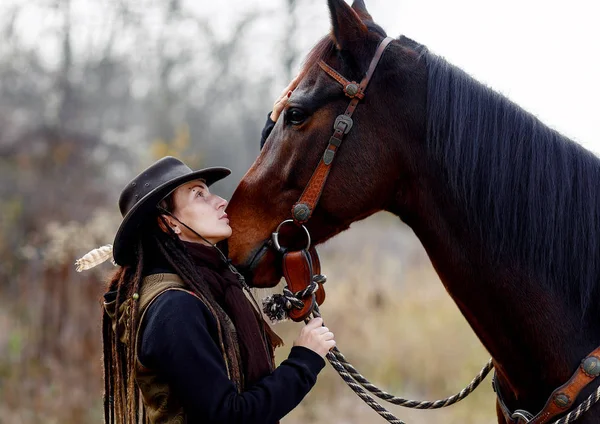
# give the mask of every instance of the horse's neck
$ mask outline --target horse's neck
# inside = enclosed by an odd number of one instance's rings
[[[568,347],[571,336],[578,328],[571,320],[563,304],[540,286],[529,273],[508,262],[492,266],[486,254],[486,249],[469,230],[464,223],[465,212],[440,194],[449,192],[438,186],[429,188],[418,194],[419,204],[399,213],[405,222],[411,226],[425,248],[444,285],[475,332],[494,359],[516,395],[535,408],[556,387],[564,382],[571,372],[565,365],[565,358],[573,354]],[[440,184],[438,180],[431,184]]]
[[[534,410],[542,406],[550,392],[567,380],[581,359],[600,343],[600,333],[590,317],[588,328],[582,328],[581,312],[568,305],[563,297],[548,289],[548,277],[530,268],[538,255],[548,256],[552,250],[578,244],[562,238],[565,234],[586,238],[585,231],[598,232],[600,227],[594,219],[580,221],[566,229],[560,226],[560,220],[543,222],[558,222],[558,235],[551,225],[531,225],[518,219],[523,210],[519,207],[503,209],[497,204],[465,204],[480,194],[503,188],[501,199],[514,200],[523,184],[517,174],[498,175],[494,170],[501,158],[531,158],[530,167],[539,170],[553,157],[556,173],[537,174],[530,178],[531,188],[520,195],[538,194],[540,182],[552,188],[557,184],[573,185],[573,192],[563,191],[557,196],[533,200],[544,200],[539,208],[553,209],[548,203],[557,199],[571,206],[573,199],[584,199],[593,206],[600,201],[600,193],[589,196],[595,189],[600,171],[582,151],[566,146],[567,140],[541,127],[541,123],[490,91],[476,84],[468,76],[433,64],[430,68],[430,87],[447,84],[449,78],[459,82],[428,98],[427,124],[440,131],[429,131],[438,143],[415,142],[409,158],[418,163],[409,162],[407,174],[412,187],[402,187],[390,209],[411,226],[425,248],[444,285],[477,335],[494,358],[504,387],[509,391],[508,400],[518,397],[522,408]],[[500,229],[507,228],[506,237],[496,237],[495,230],[483,235],[466,224],[470,217],[483,229],[488,222]],[[448,105],[457,98],[462,100],[456,106],[461,125],[453,127],[448,123]],[[503,144],[530,135],[538,144]],[[584,218],[598,217],[599,206],[582,212]],[[448,132],[463,135],[462,145],[454,145]],[[468,115],[495,126],[483,125],[477,133],[477,123],[467,120]],[[595,242],[580,244],[588,247],[587,259],[597,250]],[[529,231],[519,240],[507,240],[521,231],[521,224]],[[448,170],[458,171],[452,188],[448,182]],[[568,261],[576,274],[577,258],[555,263],[557,267]],[[570,209],[555,208],[556,215],[564,218]],[[476,161],[480,166],[471,169],[463,166],[469,160]],[[452,197],[461,189],[467,192],[461,201]],[[501,187],[494,187],[503,177],[513,178]],[[451,88],[471,86],[471,93]],[[537,236],[545,233],[555,246]],[[487,147],[495,147],[491,151],[481,152],[483,141]],[[529,239],[535,239],[531,250],[525,247]],[[533,201],[526,205],[530,208],[539,206]],[[400,152],[399,159],[406,158],[407,152]],[[478,181],[469,180],[470,175],[477,175]],[[528,253],[532,254],[528,260],[520,259]],[[500,163],[504,168],[511,164],[506,161]],[[570,291],[576,297],[577,286]],[[484,184],[479,188],[468,184]],[[499,130],[506,140],[499,138]]]

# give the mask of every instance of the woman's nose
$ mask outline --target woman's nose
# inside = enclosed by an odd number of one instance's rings
[[[221,208],[225,209],[228,203],[226,200],[217,195],[215,195],[217,209],[221,209]]]

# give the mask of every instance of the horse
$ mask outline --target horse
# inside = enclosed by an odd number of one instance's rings
[[[353,116],[353,127],[338,149],[319,202],[306,225],[314,243],[321,243],[349,228],[350,224],[383,210],[396,215],[416,233],[444,286],[494,361],[496,390],[503,395],[496,406],[499,423],[511,423],[502,410],[540,412],[552,392],[571,378],[581,361],[600,344],[600,160],[590,152],[549,127],[505,97],[488,88],[409,37],[402,36],[389,43]],[[328,0],[332,29],[309,53],[301,70],[300,81],[257,158],[236,189],[227,208],[233,230],[228,247],[231,260],[251,276],[252,286],[273,287],[282,277],[275,250],[268,248],[268,240],[279,223],[289,218],[292,209],[322,158],[335,120],[348,105],[348,96],[329,72],[324,72],[323,62],[349,81],[361,81],[386,33],[372,18],[362,0],[355,0],[351,7],[342,0]],[[579,420],[583,424],[600,423],[600,407],[596,405]],[[599,386],[596,380],[580,393],[574,404],[578,404]],[[291,227],[286,243],[301,245]]]

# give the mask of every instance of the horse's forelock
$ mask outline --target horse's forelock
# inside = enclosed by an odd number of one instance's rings
[[[327,35],[317,42],[308,54],[304,61],[301,69],[299,74],[301,80],[304,79],[314,65],[318,63],[321,60],[325,59],[331,52],[335,50],[335,45],[333,40],[331,36]]]

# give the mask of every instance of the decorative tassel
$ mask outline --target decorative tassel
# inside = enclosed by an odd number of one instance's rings
[[[89,270],[113,257],[113,246],[109,244],[95,249],[89,252],[79,259],[75,260],[76,270],[77,272],[81,272],[85,270]],[[113,258],[112,263],[116,266]]]
[[[274,294],[262,300],[263,307],[263,311],[273,324],[287,320],[289,318],[288,314],[292,306],[291,302],[282,294]]]

